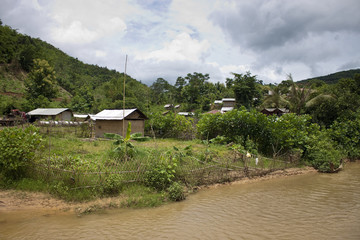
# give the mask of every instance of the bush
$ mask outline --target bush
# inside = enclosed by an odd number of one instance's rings
[[[331,137],[337,144],[347,155],[347,157],[351,159],[355,159],[360,157],[360,113],[356,113],[353,120],[337,121],[334,122],[329,131]]]
[[[185,199],[186,197],[185,198],[184,188],[181,184],[177,182],[173,182],[168,189],[167,188],[169,194],[169,198],[173,201],[180,201]]]
[[[316,169],[321,172],[333,172],[340,167],[341,163],[342,156],[341,151],[336,148],[333,142],[329,137],[327,137],[325,133],[321,133],[321,134],[317,136],[313,136],[311,140],[310,139],[310,144],[307,148],[307,156],[308,160],[312,166]]]
[[[172,183],[176,173],[175,169],[177,165],[176,162],[169,164],[163,162],[161,163],[157,163],[151,166],[151,168],[145,175],[145,185],[151,187],[155,188],[156,190],[161,191],[167,189]]]
[[[230,111],[224,114],[204,115],[197,124],[198,129],[198,133],[202,139],[214,139],[213,142],[223,142],[223,141],[239,143],[244,146],[248,143],[252,144],[254,149],[258,149],[262,154],[275,156],[281,154],[286,153],[294,148],[304,149],[304,146],[309,135],[318,130],[317,125],[310,122],[311,118],[306,115],[300,116],[293,114],[286,114],[280,117],[275,116],[269,117],[261,113],[254,111],[248,111],[244,109]],[[239,141],[243,138],[243,142]]]
[[[118,174],[112,174],[108,176],[107,177],[104,182],[102,188],[103,193],[105,194],[114,195],[120,193],[123,187],[122,179],[120,175]]]
[[[164,116],[160,113],[154,114],[150,120],[150,124],[155,133],[157,137],[167,137],[171,138],[171,137],[183,139],[192,139],[194,134],[195,130],[193,126],[193,119],[189,118],[170,112]]]
[[[13,128],[5,128],[0,131],[0,170],[5,177],[13,180],[20,179],[25,176],[26,170],[28,166],[32,163],[37,153],[37,150],[41,149],[42,145],[42,140],[39,134],[38,128],[31,125],[24,129],[15,127]]]

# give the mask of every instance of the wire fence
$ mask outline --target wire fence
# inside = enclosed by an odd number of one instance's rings
[[[54,181],[62,182],[74,189],[79,188],[101,187],[111,179],[115,178],[125,184],[133,182],[146,183],[147,174],[160,164],[165,167],[176,162],[175,173],[175,180],[180,181],[187,185],[196,186],[236,180],[240,178],[261,176],[277,170],[296,166],[298,162],[292,161],[253,156],[251,157],[244,157],[243,155],[221,156],[213,155],[210,159],[201,155],[194,155],[187,156],[180,152],[164,153],[159,152],[145,153],[146,156],[129,158],[115,158],[105,155],[94,160],[83,157],[67,155],[68,156],[56,155],[53,150],[52,140],[71,135],[89,138],[93,137],[93,126],[90,124],[76,124],[70,125],[51,123],[39,123],[40,132],[48,137],[48,150],[33,165],[31,169],[31,175],[49,182]]]

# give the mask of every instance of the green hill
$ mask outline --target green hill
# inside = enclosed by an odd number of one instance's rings
[[[0,21],[0,98],[0,114],[9,108],[14,107],[28,111],[32,106],[24,97],[26,92],[24,82],[32,68],[34,59],[45,59],[55,71],[57,86],[59,90],[57,97],[48,103],[49,107],[71,107],[74,111],[83,112],[96,112],[106,108],[110,109],[122,107],[122,94],[124,74],[119,72],[95,65],[86,64],[70,56],[48,43],[36,38],[21,34],[10,27],[5,25]],[[148,86],[126,75],[126,107],[137,107],[144,110],[149,90]]]
[[[313,78],[311,78],[299,81],[297,83],[303,84],[314,80],[319,80],[323,81],[328,84],[336,84],[340,79],[345,78],[353,78],[356,73],[360,74],[360,69],[351,69],[353,70],[342,71],[330,74],[325,76],[321,76]]]

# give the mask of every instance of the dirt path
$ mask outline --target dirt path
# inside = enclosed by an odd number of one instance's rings
[[[67,211],[79,214],[90,212],[105,208],[118,207],[126,199],[122,197],[115,197],[98,199],[93,201],[82,203],[71,203],[60,200],[53,197],[49,194],[43,193],[19,191],[15,190],[0,190],[0,211],[32,210],[30,209],[46,210]],[[227,184],[243,184],[267,180],[275,178],[292,176],[301,174],[316,173],[315,169],[308,167],[304,168],[292,168],[273,172],[262,177],[246,178],[229,183]],[[219,187],[225,184],[215,184],[215,185],[200,187],[197,189]]]

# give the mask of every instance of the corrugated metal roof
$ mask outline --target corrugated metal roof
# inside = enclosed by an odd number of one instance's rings
[[[222,107],[221,110],[221,112],[226,112],[230,111],[234,109],[234,107]]]
[[[223,97],[222,102],[227,101],[235,102],[236,101],[235,98],[224,98]]]
[[[69,108],[38,108],[36,109],[31,111],[27,113],[28,115],[43,116],[55,116],[67,110],[69,110]]]
[[[104,110],[95,115],[94,115],[90,117],[94,120],[121,120],[124,118],[124,114],[125,116],[125,118],[132,113],[137,110],[136,108],[134,109],[125,109],[125,111],[124,110]],[[123,113],[125,112],[125,114]]]
[[[178,115],[188,116],[192,116],[195,114],[191,112],[178,112]]]

